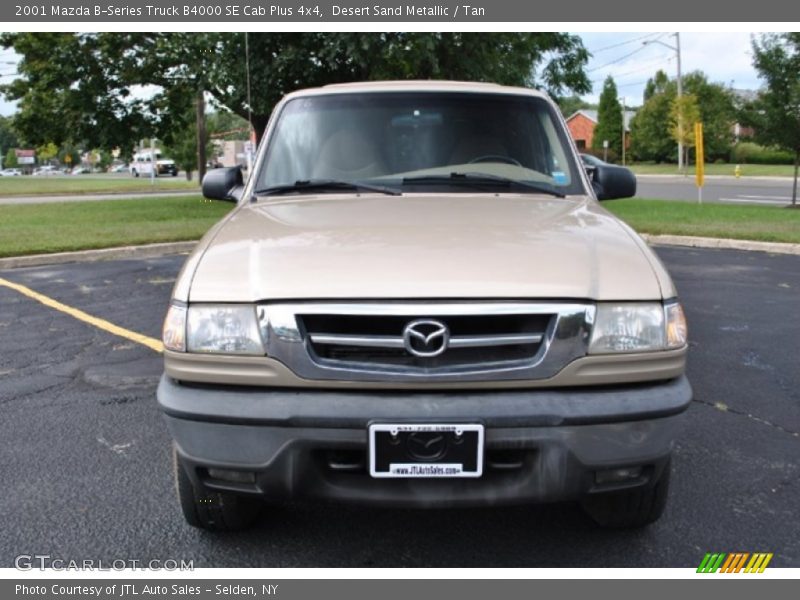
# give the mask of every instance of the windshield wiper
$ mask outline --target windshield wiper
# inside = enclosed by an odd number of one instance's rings
[[[402,195],[401,191],[392,188],[364,183],[346,181],[331,179],[312,179],[308,180],[300,180],[296,181],[292,184],[274,186],[255,191],[253,195],[260,196],[278,195],[296,193],[326,191],[349,190],[374,192],[389,195]]]
[[[560,198],[566,197],[564,193],[559,191],[550,184],[525,181],[491,174],[479,173],[452,172],[448,175],[429,175],[414,177],[407,177],[402,180],[403,185],[432,184],[453,184],[458,185],[463,184],[481,187],[488,185],[499,185],[509,187],[515,186],[554,196]]]

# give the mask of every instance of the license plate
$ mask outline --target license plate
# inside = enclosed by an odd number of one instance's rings
[[[483,460],[484,426],[479,424],[392,424],[377,423],[369,426],[369,446],[370,476],[377,478],[476,478],[482,475]]]

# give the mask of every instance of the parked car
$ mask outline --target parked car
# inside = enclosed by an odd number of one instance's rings
[[[61,174],[57,168],[53,166],[49,165],[46,165],[39,167],[33,171],[32,175],[37,176],[52,176]]]
[[[595,167],[608,165],[611,164],[604,161],[593,155],[582,153],[579,156],[584,165],[588,167]]]
[[[110,167],[109,172],[112,173],[124,173],[129,171],[129,166],[126,164],[120,164]]]
[[[89,174],[91,173],[91,169],[87,167],[82,165],[78,165],[73,168],[70,173],[72,175],[76,175]]]
[[[15,176],[20,176],[22,175],[22,171],[18,169],[14,168],[5,168],[7,169],[2,169],[0,172],[0,176],[12,177]]]
[[[529,89],[457,82],[385,82],[330,86],[288,94],[278,105],[247,182],[238,167],[209,171],[201,187],[206,198],[236,202],[237,206],[203,238],[186,261],[174,287],[163,330],[164,370],[156,395],[174,440],[176,487],[184,517],[190,525],[213,530],[238,529],[253,523],[263,503],[303,498],[406,507],[499,506],[577,500],[600,526],[641,527],[659,518],[667,501],[672,444],[691,399],[691,388],[684,374],[688,332],[675,287],[658,257],[632,229],[598,204],[598,200],[633,196],[636,187],[626,168],[596,165],[591,181],[571,143],[556,106],[546,95]]]

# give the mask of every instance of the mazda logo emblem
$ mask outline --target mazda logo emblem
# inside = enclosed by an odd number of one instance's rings
[[[450,336],[448,327],[440,321],[434,320],[416,320],[407,324],[403,331],[403,343],[407,352],[414,356],[421,357],[434,357],[443,353],[447,348]]]
[[[444,454],[447,448],[447,441],[444,434],[437,432],[414,432],[409,435],[406,442],[406,447],[409,454],[413,459],[424,461],[431,461],[441,458]]]

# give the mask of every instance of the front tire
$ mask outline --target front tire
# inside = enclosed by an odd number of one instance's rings
[[[175,482],[178,499],[184,517],[188,524],[198,528],[213,531],[239,531],[250,527],[259,515],[262,503],[257,499],[226,492],[198,490],[193,486],[184,466],[180,462],[177,452],[173,446],[173,462]]]
[[[657,521],[663,513],[667,502],[670,477],[670,461],[667,461],[658,480],[651,485],[638,489],[616,492],[609,492],[587,496],[581,502],[583,510],[599,525],[606,528],[640,528]]]

